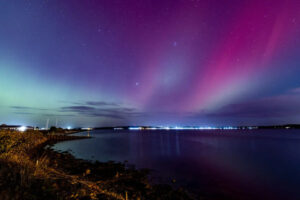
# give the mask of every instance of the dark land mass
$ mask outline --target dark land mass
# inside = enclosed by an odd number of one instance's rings
[[[285,125],[281,125],[265,126],[258,126],[259,129],[300,129],[300,124],[287,124]]]

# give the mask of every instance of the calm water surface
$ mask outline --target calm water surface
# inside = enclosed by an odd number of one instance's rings
[[[229,196],[236,196],[253,199],[300,199],[300,130],[267,130],[223,131],[126,131],[100,130],[102,131],[91,131],[92,139],[69,141],[58,143],[52,148],[61,151],[68,151],[77,157],[91,160],[127,162],[134,165],[138,168],[148,168],[153,170],[153,179],[157,181],[171,183],[171,179],[176,179],[176,184],[183,186],[194,192],[207,193],[208,196],[220,193]],[[81,135],[87,135],[86,131],[78,134]]]

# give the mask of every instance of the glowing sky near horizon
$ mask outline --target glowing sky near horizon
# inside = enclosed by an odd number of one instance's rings
[[[157,125],[232,125],[290,123],[300,123],[300,0],[253,0],[249,1],[229,0],[127,0],[71,1],[63,0],[41,1],[0,1],[0,123],[33,125],[44,126],[48,118],[53,126],[58,119],[59,126]]]

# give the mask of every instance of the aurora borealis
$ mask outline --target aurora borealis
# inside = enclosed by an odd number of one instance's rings
[[[293,123],[300,123],[300,0],[294,0],[171,0],[105,0],[69,1],[65,0],[31,1],[0,0],[0,123],[44,126],[48,118],[53,126],[58,119],[59,126],[100,126],[123,125],[239,125]]]

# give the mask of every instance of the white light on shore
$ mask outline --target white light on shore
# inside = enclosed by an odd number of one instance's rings
[[[22,126],[18,128],[18,132],[19,131],[23,132],[26,131],[27,127],[26,126]]]

